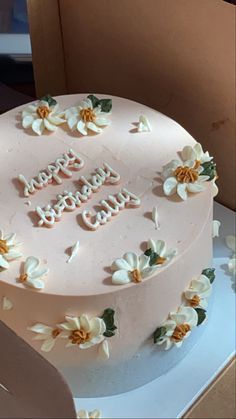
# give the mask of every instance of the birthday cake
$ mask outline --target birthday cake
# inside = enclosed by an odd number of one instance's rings
[[[157,377],[185,356],[198,339],[200,326],[207,319],[207,305],[215,275],[212,267],[212,218],[213,198],[216,193],[216,166],[212,157],[178,124],[166,116],[141,104],[122,98],[82,94],[54,97],[47,95],[39,101],[13,110],[0,117],[0,165],[1,169],[0,186],[0,319],[53,364],[64,374],[76,395],[87,397],[114,394],[137,387]]]

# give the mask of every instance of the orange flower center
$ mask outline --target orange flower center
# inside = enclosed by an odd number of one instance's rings
[[[61,330],[57,328],[53,330],[52,333],[52,337],[55,339],[61,332]]]
[[[133,280],[136,283],[140,283],[142,280],[141,274],[139,270],[138,269],[134,269],[134,270],[130,272]]]
[[[70,338],[72,344],[78,344],[76,345],[82,344],[90,340],[90,334],[81,329],[77,329],[79,330],[74,330],[69,337],[69,340]]]
[[[80,112],[80,116],[84,122],[94,122],[96,117],[94,111],[92,109],[88,108],[84,109],[83,108]]]
[[[156,265],[163,264],[166,260],[166,258],[159,256],[158,257],[155,263]]]
[[[200,301],[200,297],[198,295],[194,295],[190,301],[189,299],[189,303],[191,307],[195,307],[199,305]]]
[[[0,254],[3,254],[8,253],[9,249],[9,247],[7,245],[6,240],[4,240],[0,239]]]
[[[37,113],[39,116],[39,117],[43,119],[48,117],[48,116],[50,112],[50,110],[45,106],[39,106],[37,109]]]
[[[185,336],[190,330],[191,329],[189,325],[187,324],[179,324],[181,325],[177,325],[171,337],[172,340],[176,342],[178,342],[182,341]]]
[[[21,274],[19,278],[19,282],[23,282],[22,283],[26,281],[28,277],[29,276],[25,273],[23,274]]]
[[[198,180],[199,174],[197,170],[198,169],[200,165],[200,161],[196,160],[193,168],[191,168],[187,166],[179,166],[175,169],[174,174],[174,175],[179,183],[192,183]]]

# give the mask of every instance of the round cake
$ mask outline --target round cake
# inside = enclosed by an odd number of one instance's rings
[[[210,294],[213,274],[211,267],[212,255],[212,212],[216,173],[213,160],[180,125],[162,114],[139,103],[116,97],[79,94],[53,98],[46,96],[39,102],[14,109],[0,117],[1,138],[0,223],[0,319],[53,364],[64,374],[76,395],[89,397],[114,394],[137,387],[157,377],[185,356],[199,336],[198,326],[205,319],[207,300]],[[193,328],[195,332],[186,340]]]

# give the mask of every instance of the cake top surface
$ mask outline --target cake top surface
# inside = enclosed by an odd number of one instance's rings
[[[103,129],[101,133],[84,136],[79,136],[78,132],[72,132],[65,124],[60,126],[55,133],[44,132],[40,137],[21,127],[21,113],[25,106],[16,108],[0,117],[1,136],[0,141],[1,152],[0,157],[1,176],[0,181],[0,203],[1,227],[5,233],[16,233],[18,242],[22,242],[21,250],[24,256],[10,263],[10,268],[0,272],[0,279],[17,287],[24,288],[24,284],[18,281],[19,275],[23,268],[23,263],[28,256],[35,256],[50,269],[45,281],[45,288],[41,291],[31,291],[47,294],[81,296],[103,294],[117,291],[122,288],[111,283],[111,265],[115,259],[120,258],[127,252],[144,253],[145,243],[149,238],[165,240],[168,248],[177,248],[178,257],[182,257],[185,251],[204,224],[212,196],[210,192],[210,181],[203,192],[192,194],[186,201],[182,201],[176,196],[168,197],[163,194],[163,182],[159,179],[163,166],[173,159],[179,159],[178,153],[187,145],[195,145],[195,140],[180,125],[162,114],[141,104],[125,99],[110,96],[113,105],[112,112],[109,116],[111,124]],[[64,190],[74,192],[79,189],[79,177],[84,176],[89,180],[95,169],[103,167],[105,162],[120,175],[120,182],[116,184],[105,184],[92,194],[90,199],[72,212],[66,211],[62,214],[61,220],[55,223],[52,228],[38,225],[39,218],[34,209],[38,206],[42,208],[55,202],[57,194],[61,194]],[[21,173],[28,180],[35,176],[71,148],[83,158],[84,166],[81,170],[72,172],[72,177],[61,176],[62,184],[52,183],[28,196],[23,195],[24,185],[17,179]],[[139,197],[141,201],[140,207],[126,208],[121,211],[108,222],[94,231],[87,228],[82,219],[82,211],[91,210],[94,215],[101,210],[100,201],[118,193],[123,187]],[[87,96],[86,94],[56,97],[61,109],[65,109],[74,105]],[[146,115],[152,128],[151,132],[137,132],[137,125],[140,115]],[[157,208],[160,226],[157,230],[151,216],[153,207]],[[71,262],[67,263],[72,247],[79,241],[78,252]],[[106,95],[97,95],[101,98],[110,97]],[[126,287],[138,285],[131,283]],[[162,269],[168,269],[168,265]]]

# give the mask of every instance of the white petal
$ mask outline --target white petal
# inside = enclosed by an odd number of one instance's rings
[[[73,329],[71,330],[75,330],[80,329],[80,322],[78,317],[75,317],[65,316],[65,318],[69,324]]]
[[[213,197],[217,196],[217,195],[219,191],[219,190],[215,182],[217,181],[215,180],[212,181],[213,196]]]
[[[13,308],[13,304],[10,299],[4,296],[2,300],[2,309],[7,311],[12,309]]]
[[[23,128],[26,129],[30,127],[30,125],[31,127],[34,121],[34,117],[31,115],[27,115],[25,116],[24,117],[22,123]]]
[[[85,123],[81,120],[79,120],[77,124],[77,129],[82,135],[86,136],[88,134],[87,131]]]
[[[52,337],[49,338],[42,344],[41,349],[43,352],[47,352],[51,351],[54,346],[56,342],[56,339]]]
[[[4,255],[5,259],[9,261],[16,259],[20,257],[22,257],[22,253],[14,250],[9,250],[9,252]]]
[[[29,275],[29,276],[32,280],[36,280],[34,279],[40,278],[48,274],[49,270],[48,268],[37,268],[34,272]]]
[[[104,335],[102,334],[105,333],[106,329],[106,326],[104,322],[101,318],[95,317],[90,320],[90,329],[91,327],[90,333],[92,338],[100,335]]]
[[[76,126],[78,123],[78,119],[76,115],[73,115],[69,117],[67,121],[67,123],[69,127],[72,131],[75,130]]]
[[[95,123],[98,127],[103,126],[111,125],[110,124],[111,122],[105,118],[103,117],[97,117],[95,121]]]
[[[98,127],[95,123],[91,122],[87,122],[86,127],[87,125],[87,128],[96,133],[101,133],[102,131],[102,129]]]
[[[67,263],[70,263],[77,254],[79,249],[80,243],[78,240],[71,248],[71,254],[67,261]]]
[[[38,323],[33,326],[28,328],[28,330],[29,330],[33,332],[41,334],[45,334],[51,336],[51,334],[53,330],[53,328],[43,324],[39,323]]]
[[[155,245],[156,249],[155,252],[160,256],[164,256],[165,250],[166,250],[166,246],[165,241],[161,240],[157,240],[156,243],[156,247]]]
[[[144,254],[142,254],[139,258],[139,269],[141,272],[147,267],[149,267],[149,257]]]
[[[36,134],[41,135],[42,135],[43,132],[45,127],[43,119],[38,119],[34,120],[34,121],[32,125],[32,129]]]
[[[227,247],[235,253],[236,251],[236,236],[234,235],[227,235],[225,239]]]
[[[156,252],[156,241],[152,239],[149,239],[147,243],[147,249],[151,249],[152,251]]]
[[[219,237],[219,229],[221,225],[221,222],[217,220],[213,220],[212,223],[212,238]]]
[[[112,276],[112,283],[117,285],[121,285],[126,284],[132,281],[127,270],[119,270],[115,272],[114,272]]]
[[[9,268],[9,264],[5,258],[1,255],[0,256],[0,268],[8,269]]]
[[[50,121],[46,118],[45,117],[44,122],[45,126],[47,130],[52,131],[56,131],[57,127],[58,126],[56,126],[49,122]]]
[[[193,183],[188,183],[187,186],[187,190],[191,193],[196,193],[201,192],[205,190],[205,187],[200,183],[197,182]]]
[[[6,240],[8,246],[10,245],[14,245],[15,237],[16,239],[16,235],[14,232],[13,234],[9,234],[4,237],[4,240]]]
[[[232,275],[235,275],[236,273],[236,258],[231,258],[228,263],[228,267],[229,271]]]
[[[78,328],[73,324],[72,326],[72,324],[67,322],[63,322],[63,323],[58,324],[57,327],[63,330],[68,331],[76,330]],[[68,333],[67,333],[62,336],[63,337],[68,337]]]
[[[27,273],[29,275],[37,269],[40,263],[39,259],[36,258],[32,256],[28,256],[26,260],[24,266],[24,273]]]
[[[101,412],[97,409],[96,409],[91,412],[89,412],[89,415],[90,419],[100,419],[101,417]]]
[[[87,315],[83,314],[82,316],[81,314],[79,321],[80,319],[80,325],[82,329],[86,332],[89,332],[91,328],[90,326],[90,322]]]
[[[157,207],[153,207],[152,214],[152,221],[154,222],[156,230],[157,229],[159,229],[160,228],[159,219]]]
[[[182,151],[181,154],[181,158],[182,156],[183,161],[190,160],[195,160],[197,156],[196,155],[195,151],[194,150],[191,146],[185,146]]]
[[[22,284],[25,284],[31,287],[32,288],[34,288],[40,290],[44,289],[45,285],[45,284],[42,280],[38,279],[27,278],[27,280]]]
[[[111,267],[112,270],[114,271],[121,270],[125,270],[130,271],[132,268],[128,263],[126,260],[119,258],[121,259],[116,259],[113,263]]]
[[[149,122],[146,116],[142,115],[139,118],[139,122],[137,131],[140,132],[149,132],[151,131],[151,127]]]
[[[89,414],[87,410],[81,410],[77,412],[77,419],[89,419]]]
[[[130,252],[126,252],[128,253],[125,253],[123,257],[127,262],[131,268],[132,269],[130,270],[135,269],[139,267],[139,263],[138,256],[134,253]]]
[[[65,115],[66,119],[68,119],[73,116],[75,115],[78,116],[79,112],[77,107],[72,107],[70,108],[65,111]]]
[[[199,179],[200,182],[204,182],[209,180],[209,176],[203,175],[199,175],[198,181]]]
[[[48,119],[49,122],[54,125],[59,125],[65,122],[66,122],[66,120],[58,116],[51,114],[50,114],[47,119]]]
[[[179,183],[177,186],[177,193],[180,197],[182,200],[186,200],[187,198],[186,186],[188,186],[184,183]]]
[[[107,340],[108,339],[104,339],[102,343],[99,346],[99,354],[100,358],[105,359],[103,360],[109,359],[110,354],[109,353],[109,344]]]
[[[170,177],[166,179],[163,185],[163,188],[165,195],[169,196],[173,195],[176,191],[176,188],[178,183],[175,177]]]

